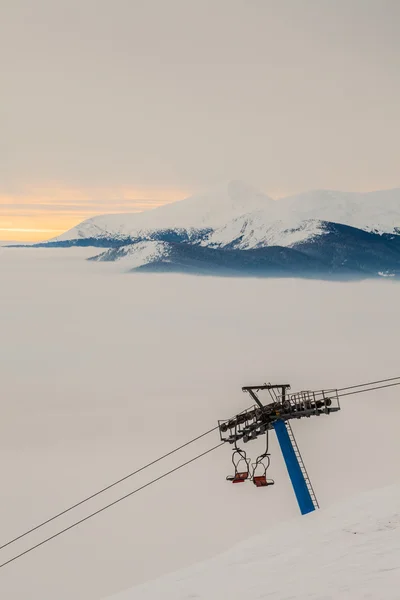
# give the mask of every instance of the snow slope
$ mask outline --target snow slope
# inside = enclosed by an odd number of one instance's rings
[[[276,245],[288,247],[305,240],[324,233],[323,225],[320,221],[312,219],[307,220],[297,219],[291,215],[286,221],[279,220],[271,222],[271,215],[266,210],[258,211],[235,218],[223,226],[215,230],[202,242],[202,246],[219,247],[229,246],[238,249],[251,249]]]
[[[111,600],[221,600],[226,597],[232,600],[257,600],[264,598],[275,600],[291,599],[302,600],[358,600],[373,599],[398,600],[400,585],[400,484],[360,495],[347,502],[264,530],[262,534],[239,544],[227,552],[212,559],[113,596]],[[267,501],[269,489],[264,493]]]
[[[240,215],[263,208],[274,210],[274,203],[271,199],[244,183],[237,181],[232,181],[227,186],[219,187],[208,193],[193,196],[184,200],[139,213],[104,215],[90,218],[51,241],[65,241],[75,239],[98,237],[110,237],[125,238],[129,236],[142,236],[145,231],[158,229],[175,228],[193,228],[197,229],[221,226],[230,220]]]
[[[114,249],[110,250],[105,253],[106,259],[103,254],[93,258],[93,260],[101,260],[107,262],[113,262],[118,259],[118,265],[124,270],[129,270],[136,269],[145,265],[149,265],[152,263],[161,259],[166,260],[170,252],[170,243],[159,241],[145,241],[134,244],[128,245],[118,249]]]
[[[319,219],[344,224],[371,231],[391,233],[400,232],[400,188],[389,190],[383,190],[365,193],[357,193],[323,190],[315,190],[284,198],[278,201],[279,213],[283,221],[295,216],[299,219]]]

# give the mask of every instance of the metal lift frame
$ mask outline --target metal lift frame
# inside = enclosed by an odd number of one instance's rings
[[[302,515],[307,514],[315,510],[319,505],[290,424],[290,420],[333,413],[341,409],[337,390],[303,391],[293,394],[289,394],[290,384],[264,384],[257,386],[244,386],[241,391],[248,392],[256,404],[251,408],[230,419],[218,422],[221,441],[236,445],[237,441],[241,439],[245,443],[257,438],[271,429],[275,430],[291,483]],[[266,389],[271,396],[272,402],[264,405],[257,394]]]

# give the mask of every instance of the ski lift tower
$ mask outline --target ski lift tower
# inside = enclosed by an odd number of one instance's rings
[[[237,463],[232,459],[235,469],[235,476],[226,478],[236,483],[250,479],[258,487],[274,484],[273,480],[267,480],[265,474],[269,464],[268,441],[268,432],[274,428],[302,516],[319,508],[318,502],[291,427],[290,420],[295,419],[309,418],[313,416],[328,415],[341,409],[337,390],[303,391],[296,393],[289,393],[290,384],[265,384],[256,386],[246,386],[241,389],[250,395],[255,405],[251,408],[230,419],[218,422],[221,440],[234,445],[234,451],[233,456],[238,455],[239,459]],[[252,476],[250,472],[250,462],[244,450],[238,448],[237,444],[239,440],[245,444],[263,435],[267,435],[267,449],[254,463]],[[272,401],[264,405],[259,398],[260,394],[267,391]],[[261,463],[265,468],[263,477],[255,476],[255,470]],[[245,469],[238,473],[238,467],[239,462],[246,465]],[[268,464],[262,463],[266,457]],[[260,486],[260,479],[264,480]]]

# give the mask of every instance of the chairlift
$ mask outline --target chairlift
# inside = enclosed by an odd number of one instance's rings
[[[256,487],[264,487],[274,485],[274,479],[267,479],[266,474],[267,470],[270,465],[270,455],[268,451],[269,447],[268,434],[268,429],[266,432],[266,449],[264,453],[257,457],[256,462],[252,464],[252,475],[251,479],[253,483]]]
[[[241,483],[245,481],[249,478],[250,474],[250,459],[248,459],[245,451],[237,447],[236,442],[232,456],[232,462],[234,466],[234,475],[232,476],[227,475],[226,480],[230,481],[233,483]]]

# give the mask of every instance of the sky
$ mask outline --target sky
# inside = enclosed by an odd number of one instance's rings
[[[241,179],[276,197],[316,188],[362,191],[399,187],[400,87],[400,2],[392,0],[144,0],[3,0],[0,23],[0,66],[2,77],[0,112],[0,239],[41,239],[51,237],[98,213],[142,211],[233,179]]]

